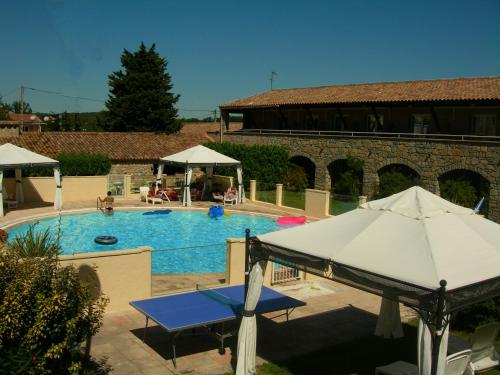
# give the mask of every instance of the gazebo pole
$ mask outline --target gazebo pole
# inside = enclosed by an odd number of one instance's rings
[[[248,290],[249,284],[249,267],[250,245],[250,229],[247,228],[245,231],[245,266],[244,270],[245,274],[244,295],[244,305],[245,305],[247,297]]]
[[[436,319],[435,334],[433,335],[432,352],[431,375],[437,375],[437,370],[439,358],[440,347],[441,341],[443,334],[443,330],[444,326],[443,324],[445,301],[445,291],[447,283],[446,280],[441,280],[438,295],[438,301],[436,315]]]

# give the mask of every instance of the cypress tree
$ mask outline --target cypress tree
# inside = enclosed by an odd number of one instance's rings
[[[108,116],[110,131],[148,131],[174,133],[180,130],[181,125],[177,118],[177,110],[174,106],[180,96],[171,92],[173,86],[171,78],[166,69],[168,62],[155,51],[155,43],[148,49],[142,41],[137,52],[130,52],[125,49],[121,56],[121,62],[123,69],[112,73],[109,77],[110,92],[106,105],[109,111]]]

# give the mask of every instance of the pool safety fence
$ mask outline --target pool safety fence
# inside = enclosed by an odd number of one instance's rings
[[[271,284],[276,284],[283,283],[291,281],[299,280],[302,278],[301,271],[295,268],[293,268],[280,264],[276,263],[272,263],[272,267]]]

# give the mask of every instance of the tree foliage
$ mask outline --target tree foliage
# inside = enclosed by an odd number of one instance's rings
[[[285,189],[291,191],[303,191],[307,188],[309,184],[308,180],[308,176],[304,168],[304,167],[295,164],[291,162],[288,165],[288,170],[283,183]]]
[[[21,102],[16,100],[17,101],[12,102],[11,107],[10,105],[10,110],[14,112],[15,113],[21,113]],[[24,101],[23,104],[23,113],[32,113],[32,111],[31,107],[29,103]]]
[[[111,160],[108,155],[100,154],[94,154],[82,152],[72,152],[70,153],[61,153],[56,158],[60,163],[61,175],[66,176],[91,176],[106,175],[110,172],[112,164]],[[24,168],[22,172],[24,176],[53,176],[53,168],[43,167],[36,167],[34,168]]]
[[[230,157],[240,161],[242,164],[244,185],[248,188],[250,179],[257,179],[259,186],[259,190],[271,190],[275,188],[275,184],[279,183],[283,183],[288,170],[288,152],[284,147],[275,145],[246,145],[227,143],[220,143],[212,142],[205,144],[205,146]],[[216,167],[215,173],[236,177],[236,171],[235,167],[229,168]]]
[[[50,247],[55,245],[47,240],[47,257],[23,257],[20,253],[7,247],[0,250],[0,323],[0,373],[17,374],[57,374],[70,373],[81,370],[86,360],[80,350],[80,345],[99,330],[107,301],[105,297],[94,295],[89,285],[79,279],[78,272],[73,266],[64,267],[60,266],[55,256],[51,255]],[[32,231],[26,236],[34,236]],[[35,241],[26,239],[26,243]]]
[[[5,103],[3,101],[1,95],[0,97],[0,120],[7,120],[8,116],[9,106]]]
[[[331,167],[330,173],[333,175],[333,190],[335,194],[348,195],[356,198],[362,193],[363,173],[363,167],[364,163],[361,159],[348,155],[346,159],[335,161]]]
[[[440,188],[441,196],[446,199],[456,204],[466,207],[470,208],[474,206],[477,201],[477,195],[476,190],[472,184],[468,181],[464,179],[449,179],[440,183]]]
[[[379,172],[379,188],[377,198],[383,198],[398,193],[411,187],[421,184],[420,178],[414,170],[404,165],[393,164],[382,168]]]
[[[109,77],[110,94],[106,105],[109,111],[108,120],[111,131],[149,131],[173,133],[181,129],[181,124],[177,119],[177,110],[174,106],[180,97],[171,92],[173,86],[171,78],[166,69],[167,65],[167,60],[159,55],[155,50],[155,43],[149,49],[142,42],[138,50],[134,52],[124,51],[121,57],[121,62],[123,69],[112,73]]]

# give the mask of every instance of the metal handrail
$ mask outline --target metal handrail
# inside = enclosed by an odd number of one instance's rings
[[[402,133],[380,132],[366,132],[344,131],[301,130],[264,129],[243,129],[227,132],[224,134],[248,134],[271,135],[285,135],[298,136],[302,135],[311,136],[333,137],[370,138],[395,139],[432,140],[443,140],[477,142],[500,143],[500,136],[461,135],[451,134],[438,134],[430,133],[426,134],[418,133]]]

